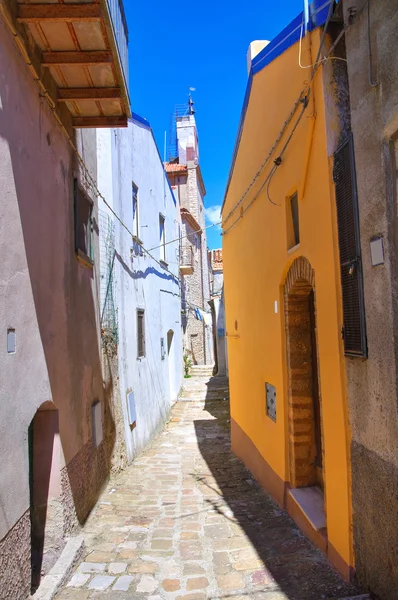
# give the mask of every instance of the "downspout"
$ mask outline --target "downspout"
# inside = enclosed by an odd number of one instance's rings
[[[304,166],[304,171],[300,190],[299,191],[299,199],[303,199],[305,195],[307,181],[308,177],[309,165],[313,142],[315,125],[316,117],[315,94],[314,88],[313,89],[309,100],[311,104],[311,114],[307,116],[307,119],[310,119],[309,130],[306,147],[306,150]],[[313,60],[312,45],[311,32],[307,31],[308,39],[308,47],[310,58],[309,64],[312,64]]]
[[[370,9],[370,0],[368,0],[367,7],[367,14],[368,36],[368,44],[369,66],[369,85],[373,88],[379,85],[379,81],[374,81],[373,76],[373,56],[372,51],[371,32]]]
[[[200,235],[200,243],[201,265],[201,279],[202,301],[202,307],[204,311],[204,290],[203,269],[203,253],[202,232]],[[206,329],[205,323],[203,320],[203,334],[204,356],[204,363],[206,366]]]

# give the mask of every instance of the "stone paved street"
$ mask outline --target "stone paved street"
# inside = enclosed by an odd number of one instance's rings
[[[69,582],[57,595],[57,600],[84,600],[97,598],[124,600],[135,598],[154,600],[204,600],[208,598],[220,598],[266,600],[316,600],[345,597],[355,593],[329,566],[322,554],[299,532],[291,520],[259,487],[242,464],[230,452],[228,402],[225,398],[225,381],[220,382],[220,399],[217,399],[217,380],[213,378],[207,400],[178,402],[172,412],[172,417],[165,430],[129,468],[111,481],[84,529],[86,549]],[[207,378],[189,379],[189,392],[183,398],[205,398]]]

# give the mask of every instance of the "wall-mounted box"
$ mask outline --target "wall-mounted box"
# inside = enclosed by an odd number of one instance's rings
[[[15,329],[11,328],[10,327],[7,331],[7,350],[8,354],[14,354],[16,351],[16,334]]]
[[[370,240],[371,262],[372,266],[376,266],[384,264],[384,249],[383,238],[380,236],[374,238]]]
[[[265,384],[266,390],[266,413],[272,420],[276,421],[276,387],[271,384],[267,383]]]
[[[93,444],[96,449],[99,446],[103,440],[102,414],[102,410],[101,403],[98,401],[93,404],[92,409],[92,422],[93,440]]]
[[[129,419],[129,424],[132,425],[136,422],[136,412],[135,399],[134,392],[131,392],[127,394],[128,415]]]

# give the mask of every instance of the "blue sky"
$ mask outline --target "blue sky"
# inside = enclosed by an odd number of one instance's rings
[[[254,0],[250,3],[234,0],[203,0],[199,2],[168,2],[153,0],[138,3],[126,0],[124,2],[129,28],[130,80],[132,110],[150,121],[162,156],[165,130],[169,137],[170,119],[175,104],[187,102],[189,86],[195,87],[194,97],[199,138],[201,168],[207,192],[204,203],[210,218],[216,218],[222,203],[247,81],[246,54],[250,42],[257,39],[271,39],[302,10],[304,0]],[[221,247],[220,231],[213,227],[206,232],[209,248]]]

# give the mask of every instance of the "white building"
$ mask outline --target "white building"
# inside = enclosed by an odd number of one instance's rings
[[[107,207],[100,202],[100,234],[102,255],[101,266],[101,299],[103,327],[117,328],[117,351],[122,423],[129,462],[133,459],[162,427],[167,419],[171,406],[177,398],[182,382],[181,299],[180,295],[178,242],[181,218],[179,206],[171,190],[149,123],[137,115],[133,115],[126,130],[97,130],[99,188],[123,223],[119,222]]]

